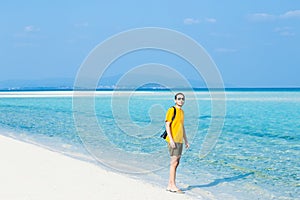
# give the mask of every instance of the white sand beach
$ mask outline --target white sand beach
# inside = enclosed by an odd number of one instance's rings
[[[0,157],[1,161],[0,170],[0,199],[3,200],[64,200],[68,199],[73,200],[95,199],[100,200],[144,200],[142,199],[157,200],[171,200],[181,199],[179,200],[192,199],[186,194],[176,194],[165,191],[165,188],[160,188],[156,186],[105,170],[91,163],[78,160],[65,156],[59,153],[48,150],[35,145],[15,140],[11,138],[0,135]]]

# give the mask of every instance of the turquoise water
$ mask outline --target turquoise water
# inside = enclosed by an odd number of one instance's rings
[[[188,193],[196,197],[200,195],[208,199],[297,199],[300,194],[300,92],[271,92],[252,92],[248,91],[240,92],[226,92],[226,115],[222,132],[214,149],[204,158],[199,158],[199,152],[208,130],[212,119],[211,112],[212,107],[209,93],[205,92],[188,93],[185,108],[185,126],[191,146],[189,150],[184,152],[178,171],[178,185]],[[130,174],[137,172],[134,176],[148,179],[161,185],[165,186],[168,178],[168,157],[165,143],[159,136],[163,129],[164,113],[173,104],[172,95],[168,92],[144,92],[137,93],[129,98],[125,95],[116,97],[99,92],[95,99],[94,114],[84,110],[76,110],[72,97],[68,96],[62,97],[36,96],[32,97],[0,96],[0,127],[3,133],[16,138],[40,144],[64,153],[80,158],[92,160],[83,146],[87,148],[99,162],[103,166],[110,169]],[[81,105],[76,105],[85,107],[83,100]],[[95,118],[97,124],[92,123]]]

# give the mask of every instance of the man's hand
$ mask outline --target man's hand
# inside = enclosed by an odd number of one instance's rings
[[[188,142],[185,142],[186,149],[188,149],[190,146]]]
[[[176,147],[176,145],[174,141],[172,140],[170,140],[170,144],[171,148],[175,149]]]

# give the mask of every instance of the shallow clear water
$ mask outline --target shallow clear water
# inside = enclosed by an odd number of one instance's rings
[[[297,199],[300,194],[300,102],[300,92],[226,92],[226,115],[222,132],[214,149],[204,158],[199,158],[199,152],[208,130],[211,120],[211,103],[209,94],[205,92],[196,92],[196,94],[187,94],[187,101],[184,107],[185,115],[185,127],[192,147],[184,153],[178,171],[178,181],[180,186],[190,194],[204,196],[208,199]],[[82,158],[89,158],[84,146],[103,164],[111,169],[128,173],[137,172],[135,176],[143,178],[151,177],[151,181],[163,184],[168,180],[168,157],[166,149],[166,144],[159,136],[163,130],[165,110],[173,104],[172,96],[169,92],[137,93],[129,98],[125,95],[112,97],[106,94],[102,96],[100,91],[95,100],[95,105],[92,105],[94,113],[74,107],[74,102],[71,97],[44,97],[20,98],[13,96],[4,98],[0,96],[0,128],[10,131],[10,136],[48,146],[52,149]],[[89,107],[83,104],[78,106]]]

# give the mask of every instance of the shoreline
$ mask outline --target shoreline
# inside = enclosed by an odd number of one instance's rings
[[[12,200],[27,199],[70,199],[74,200],[89,199],[125,199],[132,200],[149,199],[174,200],[179,199],[184,200],[193,198],[187,194],[182,195],[166,192],[164,189],[154,185],[103,169],[91,163],[75,159],[50,150],[11,138],[0,134],[0,149],[1,163],[0,178],[0,199],[8,199]]]
[[[11,93],[12,92],[109,92],[107,93],[114,92],[167,92],[171,91],[194,92],[210,92],[208,91],[215,92],[251,92],[299,92],[300,90],[300,86],[296,86],[284,87],[277,86],[275,87],[232,87],[212,88],[202,87],[180,88],[162,88],[158,87],[148,88],[110,88],[104,89],[106,88],[79,89],[75,89],[71,87],[67,89],[58,87],[54,87],[46,88],[48,87],[19,88],[2,88],[0,89],[0,93],[3,92]]]

